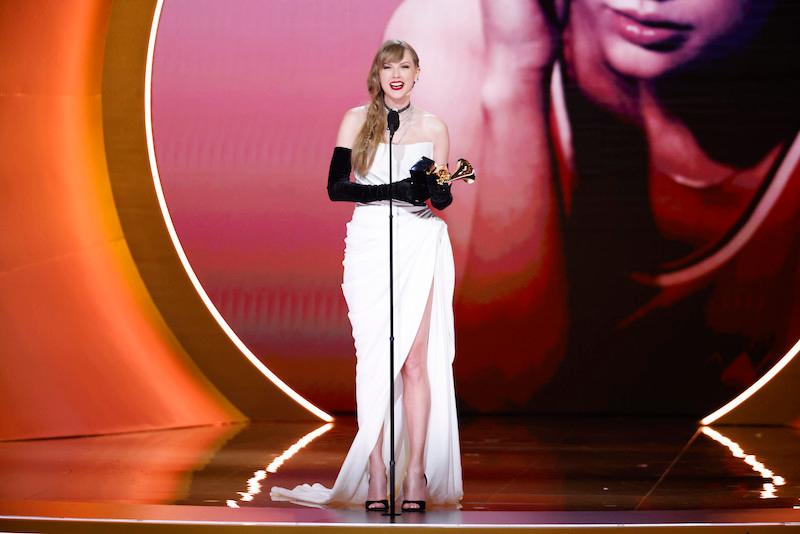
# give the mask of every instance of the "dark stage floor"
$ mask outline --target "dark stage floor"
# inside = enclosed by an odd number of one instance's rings
[[[800,520],[800,431],[788,428],[746,427],[697,428],[694,421],[666,419],[477,417],[461,419],[461,439],[465,497],[460,510],[433,510],[424,517],[414,513],[413,521],[462,522],[482,511],[509,524],[547,518],[556,522],[591,522],[602,516],[616,523],[641,520],[669,522],[670,517],[699,522],[716,514],[729,520],[746,517],[769,518],[786,523]],[[275,520],[378,521],[380,515],[357,511],[327,511],[270,501],[269,486],[316,482],[331,486],[356,430],[353,417],[339,417],[334,424],[258,423],[67,439],[0,442],[0,516],[65,515],[68,509],[87,516],[115,513],[164,517],[214,518],[247,521],[257,517]]]

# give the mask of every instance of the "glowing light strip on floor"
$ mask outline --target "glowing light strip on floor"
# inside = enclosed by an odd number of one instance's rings
[[[238,500],[244,502],[252,501],[255,495],[259,494],[262,490],[262,481],[268,477],[268,473],[276,473],[279,467],[303,448],[318,437],[333,428],[333,423],[327,423],[321,427],[307,434],[300,439],[277,457],[268,465],[263,469],[255,471],[253,475],[247,482],[247,492],[237,492],[240,496]],[[230,499],[225,502],[227,506],[233,508],[240,508],[237,500]]]
[[[770,370],[739,395],[728,403],[700,421],[701,425],[709,425],[728,413],[748,399],[782,370],[800,351],[800,341],[798,341],[788,352],[785,356],[778,361]]]
[[[741,459],[763,478],[772,481],[763,483],[763,489],[760,495],[762,499],[776,498],[776,486],[782,486],[786,484],[785,480],[782,476],[774,474],[772,470],[769,469],[752,454],[746,454],[744,450],[735,442],[719,432],[708,427],[704,427],[700,430],[707,436],[728,448],[734,457]]]
[[[267,378],[276,386],[300,405],[318,417],[327,422],[333,421],[333,417],[312,404],[288,386],[253,354],[236,334],[222,316],[207,294],[192,268],[184,251],[174,227],[165,199],[158,170],[155,154],[152,125],[152,72],[155,42],[164,0],[157,0],[151,25],[148,45],[145,74],[144,111],[147,147],[151,171],[157,196],[164,220],[174,247],[187,274],[199,296],[213,317],[225,333],[246,358]]]

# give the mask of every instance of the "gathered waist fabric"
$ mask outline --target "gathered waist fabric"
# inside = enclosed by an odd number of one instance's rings
[[[392,205],[393,215],[413,215],[424,218],[434,217],[433,218],[439,219],[427,205],[418,206],[406,202],[393,200]],[[355,203],[354,216],[357,212],[361,211],[365,214],[375,215],[376,213],[383,212],[388,216],[389,200],[381,200],[368,203]]]

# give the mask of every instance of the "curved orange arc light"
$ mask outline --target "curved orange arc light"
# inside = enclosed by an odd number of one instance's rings
[[[709,425],[716,421],[743,403],[765,385],[785,367],[800,351],[800,341],[798,341],[772,368],[743,392],[728,403],[714,412],[704,418],[700,421],[701,425]]]
[[[162,187],[155,154],[152,123],[152,70],[156,37],[164,0],[157,0],[150,29],[145,71],[144,111],[146,138],[150,168],[160,208],[169,234],[180,261],[196,291],[212,316],[229,338],[245,357],[255,367],[278,388],[308,411],[327,422],[333,421],[333,417],[314,405],[291,388],[276,375],[247,347],[230,326],[213,303],[197,277],[185,253],[172,221]]]

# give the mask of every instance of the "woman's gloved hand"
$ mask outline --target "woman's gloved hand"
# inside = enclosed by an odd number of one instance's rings
[[[410,203],[414,205],[422,206],[430,196],[429,189],[425,179],[419,176],[414,176],[413,173],[410,177],[400,181],[392,183],[391,194],[392,198]]]
[[[451,184],[438,184],[436,174],[428,174],[428,170],[434,166],[435,162],[429,158],[423,156],[420,160],[411,167],[410,171],[412,179],[413,177],[425,182],[428,196],[431,200],[431,205],[438,210],[443,210],[452,203]]]
[[[451,191],[451,184],[438,184],[435,175],[429,175],[428,184],[428,188],[430,195],[431,205],[438,210],[442,210],[451,204],[453,199]]]

